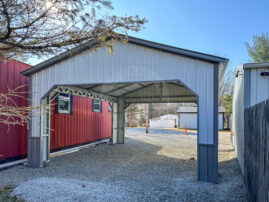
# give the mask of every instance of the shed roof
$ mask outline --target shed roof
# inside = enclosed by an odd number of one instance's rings
[[[170,53],[187,57],[205,61],[212,63],[223,63],[227,65],[228,61],[228,59],[221,57],[216,56],[198,52],[180,48],[167,45],[154,42],[137,38],[128,36],[128,38],[127,36],[128,43],[132,43],[138,45]],[[48,67],[55,64],[67,59],[80,53],[95,47],[99,43],[98,40],[93,40],[72,49],[52,58],[47,60],[28,69],[22,72],[23,75],[28,76]],[[123,37],[125,36],[120,35]]]
[[[180,106],[177,111],[179,113],[197,113],[197,108],[196,106],[192,107],[190,107]],[[225,113],[225,108],[223,106],[219,106],[219,113]]]

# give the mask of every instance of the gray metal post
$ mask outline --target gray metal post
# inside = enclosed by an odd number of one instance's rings
[[[117,143],[120,144],[124,144],[125,128],[125,100],[123,99],[119,99],[118,106],[118,117],[117,115],[118,120],[117,123],[118,129],[117,134],[118,132],[117,139]]]
[[[122,144],[124,143],[125,127],[125,100],[123,99],[119,99],[118,102],[114,102],[113,105],[113,120],[112,143],[114,144]]]
[[[45,162],[49,161],[49,145],[50,125],[50,107],[49,96],[45,97],[47,98],[42,99],[41,103],[40,124],[39,131],[40,135],[38,138],[37,136],[33,136],[32,132],[31,123],[32,120],[30,120],[30,126],[28,136],[28,166],[33,167],[42,167],[44,163]],[[34,116],[38,116],[35,113]]]
[[[32,126],[33,120],[34,119],[30,119],[29,121],[28,138],[28,148],[27,161],[27,165],[31,167],[38,167],[42,166],[41,157],[41,150],[40,148],[41,144],[41,140],[40,136],[34,136],[33,132],[34,130]],[[33,105],[32,104],[32,85],[30,85],[29,86],[29,106]],[[30,77],[29,82],[31,84],[32,82],[32,77]],[[40,134],[40,127],[39,127],[37,132]],[[39,110],[38,109],[34,109],[35,112]]]
[[[199,144],[198,142],[198,149],[197,153],[198,157],[198,164],[197,169],[198,177],[198,181],[204,181],[209,182],[218,183],[218,80],[219,66],[217,63],[214,67],[214,94],[213,101],[214,105],[213,114],[213,121],[212,125],[213,129],[213,144]],[[198,128],[198,135],[199,133],[199,127]],[[198,104],[198,108],[200,107]],[[198,115],[199,117],[199,112]],[[198,124],[199,125],[199,121]]]

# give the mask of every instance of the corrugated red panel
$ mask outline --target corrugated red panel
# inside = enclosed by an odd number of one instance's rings
[[[8,131],[7,125],[0,123],[0,154],[3,158],[0,157],[0,163],[4,162],[11,159],[17,159],[21,158],[25,156],[27,152],[27,126],[11,126]],[[9,61],[0,63],[0,93],[4,93],[8,92],[8,89],[14,89],[20,86],[28,84],[28,77],[22,76],[20,72],[30,67],[30,65],[17,61],[11,60]],[[27,100],[22,98],[17,97],[13,99],[17,106],[28,106]],[[28,92],[28,87],[26,86],[20,89],[21,92]],[[28,96],[27,94],[22,94],[26,99]],[[10,105],[14,105],[11,102]]]
[[[92,112],[92,99],[77,96],[73,96],[73,114],[56,114],[55,106],[56,102],[55,98],[52,102],[51,121],[51,126],[50,147],[51,151],[55,151],[64,148],[89,142],[95,141],[106,138],[110,138],[111,136],[112,113],[109,109],[109,102],[102,102],[102,112]]]

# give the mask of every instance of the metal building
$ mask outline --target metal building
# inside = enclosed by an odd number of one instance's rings
[[[244,161],[243,163],[244,155],[244,109],[254,105],[269,98],[269,62],[264,62],[262,63],[248,63],[243,65],[236,68],[235,81],[233,95],[233,105],[232,126],[233,140],[241,169],[243,172],[244,168]]]
[[[27,95],[28,88],[27,83],[28,85],[28,77],[22,76],[20,72],[30,67],[30,65],[18,61],[12,60],[8,60],[8,61],[0,63],[0,93],[6,93],[10,90],[13,90],[17,88],[17,92],[21,92],[20,97],[12,97],[14,102],[7,103],[11,106],[15,106],[14,105],[18,106],[23,107],[28,105],[28,93]],[[6,124],[0,123],[0,163],[8,162],[14,160],[18,160],[26,157],[27,151],[27,126],[21,126],[17,125],[8,127]]]
[[[22,72],[24,75],[29,76],[33,94],[31,98],[33,106],[43,104],[41,111],[41,116],[34,116],[30,123],[29,138],[29,142],[28,163],[33,166],[42,166],[44,162],[49,160],[49,143],[50,132],[43,129],[48,128],[50,123],[46,117],[51,115],[45,109],[46,105],[49,105],[51,98],[57,93],[65,93],[109,101],[113,107],[112,126],[112,142],[120,144],[124,142],[124,111],[127,106],[132,103],[196,102],[198,105],[198,111],[199,115],[198,120],[198,180],[214,182],[218,182],[218,88],[219,76],[222,76],[228,63],[227,59],[210,55],[164,45],[131,37],[128,37],[128,44],[118,40],[114,47],[114,55],[109,54],[106,48],[92,49],[99,42],[95,40],[64,53]]]
[[[186,129],[196,129],[198,128],[197,119],[197,107],[195,106],[187,106],[189,107],[184,106],[180,106],[177,111],[178,115],[178,127],[182,129],[186,127],[188,128]],[[219,130],[223,130],[224,128],[224,118],[225,108],[221,106],[220,105],[218,112],[218,128]]]
[[[149,121],[149,127],[152,128],[176,128],[177,126],[178,120],[178,116],[174,114],[167,114],[165,115],[151,119]]]

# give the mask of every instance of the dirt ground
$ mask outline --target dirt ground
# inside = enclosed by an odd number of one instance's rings
[[[50,165],[44,168],[31,168],[24,166],[18,166],[5,170],[0,171],[0,186],[4,186],[9,185],[18,187],[14,189],[13,195],[31,201],[126,201],[237,201],[246,201],[242,175],[231,142],[229,133],[219,133],[219,183],[217,184],[202,182],[197,182],[197,137],[193,132],[189,135],[180,134],[166,131],[150,131],[150,134],[145,134],[142,129],[126,129],[126,135],[125,144],[117,145],[112,145],[104,144],[86,149],[66,155],[52,158]]]

